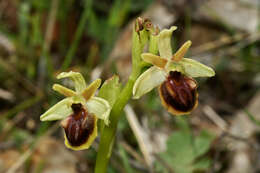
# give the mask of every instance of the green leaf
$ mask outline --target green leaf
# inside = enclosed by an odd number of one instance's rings
[[[121,91],[122,84],[119,81],[119,77],[116,75],[113,76],[105,81],[100,90],[98,96],[108,101],[111,107],[113,106],[117,98]]]
[[[199,136],[192,136],[191,132],[184,118],[178,118],[177,123],[181,130],[173,133],[169,138],[167,142],[167,148],[166,152],[161,153],[160,156],[161,159],[170,166],[175,173],[194,173],[194,171],[204,171],[208,169],[211,163],[210,158],[202,156],[209,150],[211,142],[214,138],[214,136],[205,131],[202,131]],[[161,162],[157,161],[155,164],[156,171],[161,173],[168,172],[168,171]]]
[[[201,159],[193,164],[193,170],[197,170],[200,171],[201,169],[201,171],[205,170],[209,168],[211,164],[211,160],[208,158],[204,158],[202,159]]]
[[[195,157],[198,157],[204,154],[210,149],[210,145],[213,140],[216,137],[211,134],[210,134],[206,131],[202,131],[200,135],[194,140],[195,150],[194,155],[195,153]]]
[[[194,158],[193,153],[192,143],[191,139],[192,139],[190,134],[186,132],[181,131],[173,133],[170,137],[167,143],[167,153],[171,155],[172,160],[173,160],[177,163],[183,165],[188,164],[192,162]],[[176,163],[175,167],[177,165]]]
[[[215,75],[215,73],[213,69],[195,60],[186,58],[183,58],[179,63],[183,66],[184,70],[184,71],[188,76],[195,77],[211,77]]]

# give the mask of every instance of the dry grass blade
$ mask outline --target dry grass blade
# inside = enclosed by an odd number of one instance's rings
[[[146,164],[144,159],[140,156],[140,154],[135,151],[130,145],[123,141],[121,142],[120,143],[127,152],[131,155],[137,160],[141,163],[144,164]]]
[[[0,88],[0,98],[7,100],[12,102],[14,99],[14,95],[12,93]]]
[[[221,130],[226,131],[228,126],[228,125],[225,120],[222,119],[210,106],[206,105],[207,106],[204,106],[203,110],[204,112],[210,120],[214,122]]]
[[[0,33],[0,46],[4,47],[9,53],[10,54],[14,53],[15,51],[15,47],[11,41],[4,35]]]
[[[141,126],[137,119],[136,115],[133,110],[131,106],[127,105],[126,105],[125,109],[126,117],[134,134],[135,135],[141,151],[144,157],[146,163],[151,169],[152,163],[154,159],[152,155],[152,151],[150,143],[151,143],[148,138],[147,134],[144,133],[144,131]]]

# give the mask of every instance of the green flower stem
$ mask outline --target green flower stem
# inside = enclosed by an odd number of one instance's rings
[[[98,153],[96,162],[95,173],[105,173],[107,169],[107,167],[111,153],[112,149],[118,122],[119,119],[124,107],[130,98],[132,93],[132,89],[135,81],[133,77],[132,79],[129,79],[129,80],[112,109],[110,116],[110,122],[109,126],[105,126],[101,135],[101,139],[100,141]]]
[[[139,35],[134,28],[133,35],[132,58],[132,72],[127,83],[126,84],[121,93],[118,97],[115,103],[112,108],[110,116],[110,122],[109,126],[105,126],[101,134],[101,138],[97,157],[95,169],[95,173],[106,173],[107,167],[112,150],[116,132],[118,122],[122,114],[122,112],[129,99],[131,98],[132,94],[132,90],[135,82],[141,72],[141,68],[140,64],[141,60],[141,54],[143,51],[144,46],[147,41],[147,37],[148,35],[146,31],[145,30],[141,31],[139,31]]]

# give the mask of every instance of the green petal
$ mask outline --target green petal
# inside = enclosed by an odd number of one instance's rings
[[[104,120],[104,122],[107,126],[109,123],[109,116],[111,109],[111,108],[108,102],[105,100],[99,97],[93,97],[86,102],[86,106],[88,110],[90,113],[94,113],[97,118]]]
[[[57,77],[57,79],[68,78],[68,77],[72,80],[73,80],[76,92],[79,93],[80,93],[86,88],[86,84],[84,79],[82,75],[80,74],[82,73],[76,72],[71,71],[69,72],[64,72],[60,73]]]
[[[97,79],[94,81],[86,88],[84,90],[82,93],[82,95],[85,99],[86,101],[90,99],[93,95],[94,97],[94,95],[96,91],[99,87],[101,84],[101,79]]]
[[[215,75],[215,73],[213,69],[195,60],[186,58],[184,58],[178,63],[183,66],[184,70],[184,74],[185,72],[188,76],[195,77],[211,77]]]
[[[59,84],[54,84],[52,88],[52,89],[61,94],[67,97],[71,97],[76,95],[76,92]]]
[[[71,96],[70,98],[66,98],[62,100],[53,106],[42,115],[40,116],[40,120],[43,121],[50,121],[63,119],[72,114],[73,112],[70,106],[71,106],[72,101]]]
[[[173,26],[169,29],[165,29],[160,32],[159,37],[158,46],[159,52],[161,57],[168,59],[171,59],[172,57],[172,53],[171,40],[172,32],[178,28],[174,26]]]
[[[168,61],[166,60],[168,59],[162,58],[159,56],[149,53],[144,53],[142,54],[141,55],[141,56],[144,61],[154,65],[160,68],[164,68],[166,65]]]
[[[192,43],[190,40],[188,41],[186,41],[173,56],[172,59],[174,61],[180,61],[184,56],[188,50]]]
[[[153,89],[154,88],[158,86],[164,81],[166,80],[167,73],[164,71],[154,66],[150,68],[141,75],[139,77],[136,81],[133,88],[133,98],[136,99],[140,98],[143,95],[147,93]]]

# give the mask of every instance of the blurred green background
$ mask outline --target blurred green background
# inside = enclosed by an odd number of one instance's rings
[[[119,75],[122,82],[126,81],[131,69],[131,33],[134,20],[139,16],[148,18],[161,29],[176,25],[179,29],[174,32],[172,45],[175,50],[187,40],[191,40],[193,44],[187,56],[195,59],[214,68],[217,76],[207,79],[196,79],[199,86],[199,106],[190,116],[175,117],[167,113],[162,107],[156,90],[137,100],[131,101],[125,111],[125,116],[120,120],[115,147],[113,151],[108,173],[139,173],[143,172],[156,173],[254,173],[260,172],[260,135],[259,131],[260,109],[260,1],[254,0],[99,0],[0,0],[0,78],[1,82],[0,87],[0,172],[6,173],[49,172],[73,173],[78,172],[93,172],[99,138],[90,150],[76,152],[66,149],[63,143],[63,134],[58,122],[44,123],[39,121],[40,115],[63,97],[51,90],[53,83],[58,81],[54,78],[59,72],[72,70],[81,72],[89,83],[99,76],[104,80],[115,74]],[[70,86],[69,81],[62,81],[66,85]]]

